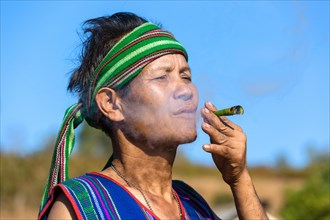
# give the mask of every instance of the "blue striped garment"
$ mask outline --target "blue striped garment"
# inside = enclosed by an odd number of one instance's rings
[[[140,219],[153,220],[159,218],[140,202],[124,187],[112,179],[99,173],[89,173],[82,176],[70,179],[56,186],[39,214],[39,219],[47,219],[47,216],[56,197],[61,190],[70,202],[78,219],[90,220],[93,219],[125,219],[123,220]],[[188,220],[191,219],[219,219],[213,212],[205,200],[191,187],[182,181],[174,180],[172,183],[174,191],[178,195],[181,207],[184,212],[182,219]]]

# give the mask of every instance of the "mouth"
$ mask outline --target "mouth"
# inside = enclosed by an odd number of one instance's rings
[[[190,106],[187,106],[180,108],[176,111],[175,110],[174,115],[196,115],[197,107]]]

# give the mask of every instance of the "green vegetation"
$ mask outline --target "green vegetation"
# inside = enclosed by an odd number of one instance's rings
[[[308,168],[308,176],[306,181],[302,188],[297,190],[288,190],[285,195],[286,195],[286,201],[283,206],[281,213],[284,219],[305,219],[330,220],[330,203],[329,192],[330,182],[329,177],[330,173],[329,158],[328,154],[320,155],[312,157],[312,161]]]
[[[329,154],[312,156],[310,165],[303,169],[295,169],[289,166],[284,158],[279,158],[279,163],[275,168],[269,167],[249,167],[251,175],[254,180],[256,185],[262,184],[267,192],[278,183],[277,191],[273,193],[276,198],[267,198],[271,206],[275,200],[279,202],[284,205],[279,213],[276,207],[273,214],[284,217],[284,219],[330,219],[329,194]],[[22,156],[15,154],[8,154],[0,153],[0,159],[1,163],[0,170],[0,219],[10,219],[14,218],[29,219],[36,219],[40,201],[45,185],[48,173],[53,149],[54,139],[51,139],[45,146],[43,150],[30,155]],[[223,207],[227,203],[232,203],[232,197],[230,191],[226,185],[222,182],[218,171],[213,167],[207,167],[194,164],[185,158],[183,154],[178,153],[174,168],[173,175],[174,179],[182,179],[191,185],[205,197],[212,207]],[[89,129],[84,125],[78,136],[77,148],[71,158],[69,163],[71,177],[77,176],[88,172],[101,170],[107,161],[112,151],[110,139],[101,132]],[[258,189],[258,194],[263,196],[262,187]],[[283,190],[280,185],[286,186],[287,191]],[[283,202],[282,195],[286,195]],[[294,190],[297,185],[298,180],[298,189]],[[301,183],[305,183],[301,188]]]
[[[229,204],[233,204],[234,202],[233,196],[229,193],[217,192],[219,193],[215,193],[212,199],[211,203],[221,207],[224,205]]]

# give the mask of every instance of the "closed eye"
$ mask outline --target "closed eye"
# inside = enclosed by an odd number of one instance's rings
[[[160,75],[162,76],[158,76],[152,79],[156,80],[160,80],[168,78],[167,77],[167,75]]]
[[[181,79],[185,80],[186,81],[191,82],[192,81],[192,77],[191,77],[190,73],[187,73],[185,72],[180,74]]]
[[[192,80],[191,74],[191,70],[189,66],[186,66],[180,69],[180,74],[181,78],[187,81],[191,82]]]
[[[192,80],[191,76],[182,76],[182,79],[186,80],[190,82],[192,81]]]

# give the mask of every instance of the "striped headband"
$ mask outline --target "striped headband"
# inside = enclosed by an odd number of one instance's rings
[[[171,33],[160,29],[157,25],[147,22],[137,27],[118,41],[106,55],[94,71],[92,75],[88,92],[87,111],[96,106],[95,99],[96,94],[101,88],[106,87],[117,89],[125,85],[137,75],[141,72],[144,67],[156,59],[168,54],[182,54],[188,61],[188,56],[186,51],[182,45],[177,41]],[[64,181],[69,178],[68,173],[68,165],[69,157],[73,149],[75,139],[74,130],[84,119],[80,110],[83,104],[79,103],[71,106],[65,113],[61,127],[56,140],[47,183],[43,196],[40,209],[41,210],[46,203],[47,199],[55,185]]]
[[[175,40],[174,36],[169,32],[162,30],[155,24],[149,22],[141,25],[125,36],[111,49],[96,69],[93,74],[89,91],[88,107],[91,106],[96,94],[100,88],[104,87],[115,88],[113,89],[120,88],[141,72],[142,69],[151,62],[160,57],[167,54],[180,53],[188,60],[187,52],[179,42]]]

